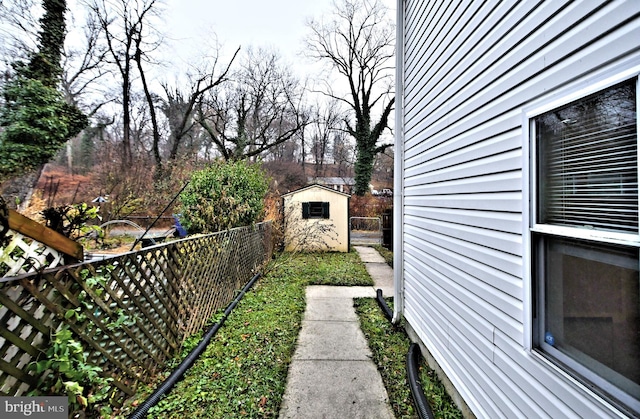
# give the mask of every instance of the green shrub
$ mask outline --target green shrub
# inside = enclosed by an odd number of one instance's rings
[[[180,196],[181,205],[180,210],[182,215],[181,222],[189,233],[209,233],[251,224],[257,221],[262,217],[264,208],[264,200],[268,187],[268,181],[260,166],[256,164],[250,164],[244,161],[232,162],[219,161],[204,169],[193,173],[189,184]]]
[[[59,91],[45,84],[41,81],[18,76],[4,85],[2,93],[5,99],[3,105],[0,109],[0,125],[2,129],[0,133],[0,182],[9,177],[17,175],[44,164],[51,159],[66,142],[82,131],[88,124],[88,118],[76,108],[67,104]]]
[[[38,388],[30,392],[29,396],[40,396],[50,394],[67,394],[69,403],[69,407],[72,412],[84,411],[86,417],[109,417],[112,410],[108,400],[112,387],[113,378],[107,378],[102,375],[102,368],[91,364],[87,360],[87,353],[80,340],[76,340],[74,335],[67,324],[63,324],[52,336],[50,345],[44,352],[44,358],[38,361],[31,363],[28,368],[34,371],[39,375],[46,373],[38,379]],[[65,317],[77,316],[77,312],[70,310]]]

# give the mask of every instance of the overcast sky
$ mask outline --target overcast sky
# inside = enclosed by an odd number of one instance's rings
[[[274,47],[281,53],[284,59],[303,71],[311,70],[309,66],[299,65],[305,60],[298,55],[302,48],[302,41],[307,31],[305,23],[310,17],[319,18],[324,14],[330,14],[333,9],[333,0],[166,0],[167,9],[165,15],[168,30],[178,46],[175,55],[186,61],[196,48],[202,47],[202,42],[215,33],[223,48],[223,53],[230,54],[240,45],[244,49],[249,46],[258,47]],[[385,4],[392,9],[390,17],[395,18],[395,0],[384,0]]]
[[[166,17],[170,30],[176,36],[193,39],[209,30],[215,31],[222,42],[229,43],[228,48],[234,48],[238,45],[274,45],[283,50],[299,49],[299,42],[305,31],[305,21],[307,17],[320,15],[331,7],[331,0],[270,0],[224,0],[167,0],[167,10]]]
[[[321,71],[321,65],[314,64],[300,54],[303,47],[303,39],[308,32],[306,24],[309,18],[321,19],[323,15],[330,15],[334,9],[333,0],[165,0],[166,10],[164,17],[167,25],[166,29],[174,40],[175,49],[169,53],[174,59],[185,64],[189,56],[200,57],[205,46],[215,33],[222,48],[223,59],[219,65],[225,65],[233,52],[241,45],[244,50],[248,47],[274,47],[279,51],[286,62],[292,65],[292,70],[300,79],[313,78]],[[396,0],[382,0],[389,9],[389,18],[395,22]],[[390,132],[385,131],[386,142],[393,142]]]

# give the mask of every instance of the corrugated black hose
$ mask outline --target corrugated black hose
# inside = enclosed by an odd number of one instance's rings
[[[383,297],[383,293],[381,289],[377,289],[376,292],[377,297],[376,297],[378,304],[382,310],[386,318],[390,321],[392,321],[393,315],[392,311],[391,310],[386,303],[386,302]]]
[[[419,346],[415,343],[411,343],[407,357],[407,361],[406,366],[408,379],[412,396],[420,419],[434,419],[433,413],[422,389],[419,379],[418,367],[421,354]]]
[[[412,396],[420,419],[434,419],[433,413],[423,391],[419,380],[418,367],[421,354],[419,346],[415,343],[411,343],[407,357],[406,370]],[[383,297],[383,293],[381,289],[376,289],[376,299],[386,318],[392,322],[393,314]]]
[[[188,370],[199,357],[206,348],[211,340],[222,326],[231,312],[242,298],[246,292],[250,289],[260,276],[259,272],[247,283],[241,291],[225,310],[222,318],[210,328],[201,341],[189,354],[171,374],[143,403],[139,405],[135,411],[129,417],[129,419],[142,419],[146,417],[149,409],[156,405],[165,394],[169,392],[174,385],[183,378],[184,373]]]

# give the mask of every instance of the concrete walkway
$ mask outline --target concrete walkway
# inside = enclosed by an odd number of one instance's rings
[[[295,352],[289,370],[287,383],[279,418],[372,418],[381,419],[394,417],[388,402],[388,397],[377,368],[371,359],[372,354],[361,330],[352,299],[360,297],[376,297],[375,290],[380,287],[386,297],[393,294],[393,271],[375,249],[357,246],[356,249],[375,283],[374,287],[309,286],[306,290],[306,309]]]

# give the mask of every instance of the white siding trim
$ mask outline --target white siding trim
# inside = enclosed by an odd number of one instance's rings
[[[403,174],[405,169],[404,142],[404,26],[405,0],[397,0],[396,7],[397,11],[396,34],[396,64],[395,121],[394,166],[394,203],[393,216],[394,220],[393,233],[394,271],[394,309],[392,321],[395,325],[400,321],[404,310],[404,283],[403,262],[404,246],[403,242],[404,230],[404,178]]]
[[[530,123],[525,111],[523,112],[522,123],[522,194],[523,198],[522,205],[522,245],[524,253],[522,266],[523,290],[523,335],[520,343],[526,352],[530,352],[533,348],[533,287],[531,274],[532,266],[531,257],[532,253],[529,227],[532,222],[532,213],[533,203],[531,199],[530,193],[532,186],[530,175],[531,164]]]

